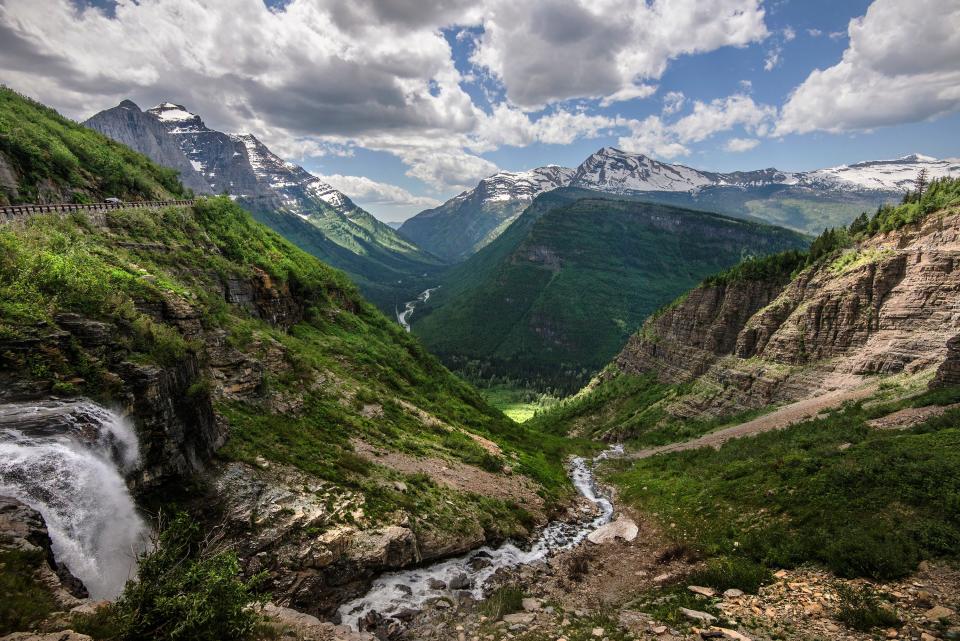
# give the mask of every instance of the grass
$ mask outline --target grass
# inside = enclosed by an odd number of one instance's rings
[[[525,595],[521,588],[514,586],[504,586],[496,590],[479,605],[479,609],[482,614],[493,620],[499,620],[505,615],[517,612],[522,609],[522,601]]]
[[[650,615],[657,622],[673,627],[684,629],[689,627],[692,623],[679,610],[683,608],[707,613],[719,618],[722,614],[718,609],[714,607],[708,598],[691,592],[685,586],[678,585],[654,589],[640,596],[631,606]]]
[[[524,423],[538,414],[554,406],[559,400],[553,395],[529,389],[513,387],[505,384],[499,384],[491,387],[479,387],[480,393],[489,404],[502,412],[512,420],[518,423]]]
[[[46,561],[41,551],[26,551],[8,549],[0,551],[0,635],[28,629],[44,619],[57,608],[57,604],[49,589],[34,577],[36,569]]]
[[[61,116],[57,112],[0,85],[0,152],[10,163],[18,178],[16,191],[5,187],[0,190],[0,204],[47,202],[93,202],[111,196],[129,200],[156,200],[188,196],[179,182],[177,172],[151,163],[145,156]]]
[[[190,208],[115,211],[108,214],[105,228],[93,227],[85,217],[40,216],[0,232],[0,340],[19,341],[41,339],[62,312],[73,312],[116,328],[110,359],[74,341],[33,350],[0,352],[0,364],[60,393],[82,394],[110,403],[123,392],[111,364],[124,360],[165,368],[189,358],[207,359],[204,342],[150,313],[173,302],[193,308],[206,331],[223,332],[227,343],[250,359],[266,364],[261,385],[243,400],[219,399],[214,406],[231,430],[221,457],[253,463],[260,457],[293,466],[362,496],[365,518],[372,523],[403,510],[424,521],[423,527],[454,531],[467,527],[482,527],[494,536],[517,535],[530,527],[530,517],[521,507],[439,487],[418,487],[407,494],[391,490],[392,472],[358,457],[349,442],[355,438],[393,450],[473,465],[497,474],[508,467],[533,479],[549,504],[571,493],[563,465],[564,457],[585,445],[516,424],[488,405],[473,388],[450,374],[420,343],[365,302],[343,274],[314,259],[253,219],[227,198],[209,198]],[[269,323],[252,303],[230,306],[222,297],[225,282],[254,282],[294,302],[290,327]],[[210,375],[203,375],[189,384],[188,395],[200,404],[213,392]],[[467,432],[496,442],[503,455],[489,454]],[[270,409],[273,402],[294,403],[294,411]],[[365,406],[381,408],[376,416],[364,415]]]
[[[866,577],[884,580],[906,576],[924,558],[957,558],[960,540],[960,412],[952,410],[906,432],[875,430],[865,424],[869,419],[912,404],[943,403],[958,396],[956,390],[934,392],[921,397],[866,407],[861,403],[783,430],[728,442],[719,450],[694,450],[640,460],[611,474],[625,501],[676,526],[669,529],[677,539],[710,556],[742,557],[769,567],[791,567],[808,562],[821,563],[842,577]]]
[[[747,558],[736,556],[723,556],[709,559],[705,567],[695,572],[687,578],[687,582],[691,584],[711,587],[721,592],[728,589],[737,589],[750,594],[756,594],[762,586],[773,581],[773,576],[769,568]]]

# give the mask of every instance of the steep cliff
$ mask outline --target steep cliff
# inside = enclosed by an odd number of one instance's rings
[[[953,205],[889,231],[871,234],[804,267],[802,262],[783,260],[774,268],[740,269],[707,281],[649,319],[580,401],[586,409],[586,398],[623,377],[646,380],[637,388],[648,393],[651,384],[663,387],[643,407],[656,409],[641,429],[675,418],[705,420],[862,385],[875,377],[897,375],[925,380],[935,375],[935,383],[948,384],[956,380],[956,339],[960,325],[954,306],[960,287],[960,211]],[[570,408],[563,420],[568,426],[585,425],[602,432],[616,427],[593,408],[578,413]],[[610,402],[623,405],[638,389]],[[610,406],[605,408],[607,415],[617,415]]]

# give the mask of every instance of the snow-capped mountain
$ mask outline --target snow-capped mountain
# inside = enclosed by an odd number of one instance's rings
[[[939,159],[919,154],[913,154],[892,160],[868,161],[808,172],[801,175],[800,184],[850,190],[904,192],[913,188],[920,169],[926,169],[928,179],[960,176],[960,159]]]
[[[880,203],[895,200],[913,184],[920,169],[926,169],[929,180],[943,176],[960,176],[960,159],[941,160],[916,154],[893,160],[870,161],[807,172],[785,172],[773,168],[725,173],[704,171],[679,164],[666,163],[607,146],[592,154],[573,170],[552,165],[521,172],[500,172],[482,180],[475,188],[461,193],[439,207],[422,212],[404,223],[400,232],[429,251],[453,259],[464,258],[491,241],[511,223],[537,194],[567,186],[712,211],[738,217],[758,219],[808,232],[818,232],[826,225],[845,224],[862,211],[874,209]]]
[[[503,171],[481,180],[476,189],[461,193],[457,198],[469,198],[474,191],[485,200],[491,202],[506,201],[514,199],[530,201],[541,193],[566,186],[570,183],[574,173],[572,169],[555,165],[550,165],[520,172]]]
[[[199,183],[198,193],[226,193],[264,222],[311,253],[351,274],[370,298],[386,309],[396,297],[413,296],[424,288],[416,280],[439,263],[358,206],[347,196],[300,166],[280,158],[252,134],[232,134],[210,129],[199,116],[180,104],[165,102],[143,112],[132,102],[126,101],[117,107],[98,113],[84,124],[134,148],[159,163],[177,169],[188,186]],[[402,280],[405,293],[396,295],[393,291]]]

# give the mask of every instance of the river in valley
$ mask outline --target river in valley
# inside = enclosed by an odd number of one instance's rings
[[[407,332],[411,332],[410,320],[415,308],[419,305],[428,301],[431,295],[439,287],[427,288],[413,300],[406,303],[403,311],[396,311],[396,317],[398,322]]]
[[[147,546],[149,529],[140,517],[123,475],[137,466],[139,459],[137,437],[130,423],[118,414],[89,401],[64,401],[51,400],[31,403],[0,404],[0,495],[11,496],[40,512],[46,523],[55,555],[87,588],[92,599],[116,598],[128,579],[135,575],[137,557]]]
[[[372,611],[386,617],[408,610],[419,610],[431,600],[442,597],[453,598],[459,585],[477,599],[483,598],[484,584],[497,570],[531,563],[544,559],[557,552],[570,549],[581,543],[594,530],[610,521],[614,511],[613,503],[600,493],[594,479],[593,466],[596,461],[623,453],[622,446],[614,446],[592,460],[580,458],[572,459],[569,473],[573,484],[579,494],[595,505],[597,509],[574,522],[553,521],[547,525],[529,547],[521,547],[510,541],[497,547],[486,546],[463,555],[422,567],[383,574],[375,580],[371,588],[365,595],[342,605],[339,611],[342,622],[356,629],[359,621]]]

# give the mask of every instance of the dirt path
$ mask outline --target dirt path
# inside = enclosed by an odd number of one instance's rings
[[[871,396],[876,390],[876,385],[869,384],[861,387],[834,390],[817,396],[786,405],[770,413],[744,423],[718,430],[692,440],[645,449],[627,453],[626,458],[639,459],[646,458],[660,454],[700,448],[709,446],[717,449],[729,440],[785,428],[813,417],[825,410],[833,409],[848,401],[857,400]]]

